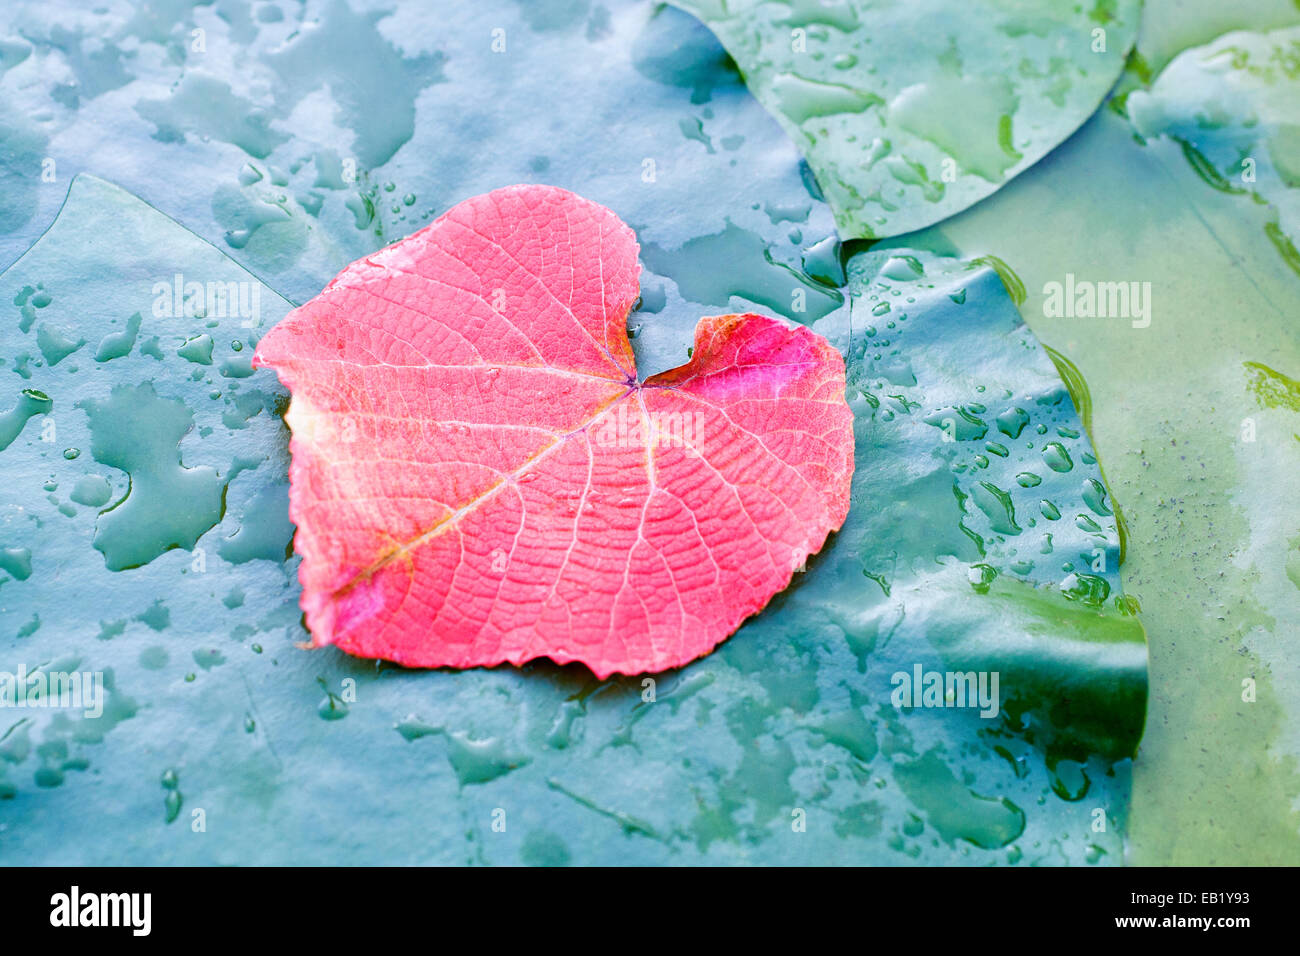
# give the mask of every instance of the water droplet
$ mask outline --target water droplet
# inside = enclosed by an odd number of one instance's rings
[[[1062,473],[1070,471],[1073,466],[1073,462],[1064,446],[1058,442],[1049,442],[1042,448],[1042,455],[1046,464],[1055,471]]]
[[[824,285],[835,287],[842,286],[846,280],[841,254],[841,244],[838,236],[833,235],[816,243],[803,251],[801,258],[804,273]]]
[[[1096,575],[1072,572],[1061,582],[1060,591],[1068,600],[1074,600],[1091,607],[1102,607],[1110,592],[1110,584],[1103,578]]]
[[[1090,516],[1083,514],[1079,514],[1076,517],[1075,525],[1081,530],[1087,533],[1094,534],[1102,534],[1102,529]]]
[[[211,365],[214,343],[210,335],[201,334],[187,339],[185,343],[177,350],[177,354],[191,362],[203,365]]]
[[[993,581],[998,575],[997,570],[988,564],[974,564],[968,570],[968,580],[975,591],[982,594],[988,592]]]
[[[1084,501],[1093,512],[1102,516],[1109,516],[1113,514],[1112,510],[1106,505],[1106,489],[1099,481],[1090,478],[1085,480],[1083,487],[1082,497]]]
[[[989,519],[992,529],[1000,534],[1017,535],[1022,530],[1016,522],[1014,506],[1010,494],[990,482],[982,481],[972,489],[972,500]]]
[[[1029,421],[1029,415],[1022,409],[1018,407],[1013,407],[1007,409],[997,416],[995,421],[1000,432],[1012,439],[1017,439],[1025,426]]]
[[[1069,802],[1078,801],[1086,795],[1090,786],[1090,780],[1083,764],[1074,760],[1061,759],[1049,762],[1048,767],[1050,777],[1050,787],[1062,799]]]
[[[167,794],[165,800],[165,821],[169,823],[173,822],[178,816],[183,804],[183,795],[177,790],[170,790]]]

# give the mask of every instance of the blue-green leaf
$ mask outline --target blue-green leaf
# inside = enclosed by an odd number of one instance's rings
[[[1300,272],[1300,111],[1300,25],[1262,33],[1235,30],[1206,45],[1181,52],[1158,77],[1149,91],[1137,90],[1128,97],[1127,110],[1136,129],[1145,137],[1166,135],[1177,141],[1197,172],[1208,184],[1221,191],[1250,193],[1273,208],[1274,214],[1264,228],[1271,242],[1291,269]]]
[[[578,666],[421,673],[303,648],[285,511],[286,441],[275,382],[241,363],[256,333],[244,321],[273,322],[288,305],[208,245],[118,188],[80,177],[57,223],[0,281],[0,295],[33,310],[31,329],[8,334],[25,345],[44,327],[86,342],[55,364],[32,357],[13,386],[23,424],[4,451],[2,629],[6,658],[28,668],[102,674],[109,694],[102,717],[66,710],[4,710],[0,813],[8,817],[8,851],[41,862],[529,862],[1119,862],[1126,814],[1128,762],[1140,732],[1146,683],[1142,630],[1119,597],[1117,528],[1072,399],[991,269],[926,255],[868,254],[849,262],[845,305],[817,323],[848,354],[860,463],[849,520],[796,583],[714,654],[676,673],[598,681]],[[895,695],[915,673],[971,672],[987,699],[904,699]],[[258,317],[217,308],[207,284],[230,282],[261,304]],[[114,815],[85,814],[91,794],[112,794]],[[225,490],[216,515],[207,503],[214,486]],[[1013,476],[1032,472],[1041,482],[1023,488]]]
[[[755,96],[772,111],[806,155],[845,238],[894,236],[930,225],[986,197],[1064,140],[1094,111],[1120,75],[1137,31],[1139,0],[1120,0],[1074,5],[1045,0],[1009,5],[987,2],[832,3],[755,0],[673,0],[708,23],[737,62]]]
[[[1135,51],[1139,69],[1149,77],[1161,72],[1170,61],[1183,50],[1206,44],[1225,33],[1240,30],[1264,31],[1300,23],[1300,7],[1292,0],[1236,0],[1230,4],[1218,0],[1144,0]]]
[[[995,249],[1024,278],[1024,316],[1040,338],[1069,356],[1091,388],[1090,430],[1127,523],[1126,591],[1140,601],[1151,654],[1150,714],[1139,757],[1134,763],[1128,859],[1146,865],[1286,864],[1300,858],[1300,772],[1300,670],[1296,664],[1294,627],[1300,594],[1300,525],[1290,476],[1300,472],[1300,346],[1295,317],[1300,281],[1269,241],[1265,227],[1277,214],[1266,205],[1209,186],[1176,141],[1160,136],[1138,142],[1129,121],[1109,110],[1100,112],[1047,163],[979,206],[908,240],[913,245],[969,256]],[[1148,319],[1053,309],[1053,293],[1072,277],[1077,289],[1105,283],[1147,284]]]
[[[0,815],[9,855],[42,862],[1120,862],[1127,819],[1128,761],[1141,726],[1141,630],[1116,602],[1118,530],[1085,437],[1056,436],[1072,465],[1062,472],[1043,459],[1037,425],[1083,433],[1059,379],[991,272],[918,254],[858,257],[844,270],[829,208],[809,194],[794,147],[746,89],[706,28],[672,7],[579,3],[449,5],[437,15],[328,1],[276,18],[277,6],[178,5],[163,12],[20,5],[1,44],[5,260],[36,246],[0,278],[0,301],[13,303],[3,343],[0,449],[0,639],[7,664],[103,673],[109,691],[105,715],[0,709]],[[554,181],[607,204],[639,229],[645,265],[642,308],[629,319],[643,372],[680,365],[699,314],[755,307],[811,322],[844,344],[858,391],[859,497],[846,529],[773,606],[713,656],[646,687],[636,678],[598,683],[579,668],[416,673],[303,649],[287,514],[282,390],[246,364],[253,338],[296,301],[310,296],[345,263],[417,228],[464,196],[522,180]],[[967,708],[895,708],[893,676],[923,670],[1003,668],[998,717],[983,719]],[[188,284],[229,281],[260,316],[196,314]],[[203,238],[101,180],[70,177],[87,168],[130,188]],[[84,812],[102,794],[118,811],[109,817]],[[1040,530],[1062,525],[1045,556]],[[1001,408],[998,385],[1025,399]],[[1018,468],[1042,481],[1022,488]]]

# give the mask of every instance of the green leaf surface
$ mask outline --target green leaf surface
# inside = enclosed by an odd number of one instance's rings
[[[1300,275],[1300,100],[1300,25],[1262,33],[1237,31],[1221,36],[1208,45],[1183,51],[1165,68],[1148,91],[1136,90],[1127,99],[1127,113],[1143,137],[1168,136],[1178,142],[1195,170],[1213,188],[1226,192],[1249,193],[1272,207],[1273,214],[1264,227],[1266,235],[1287,264]]]
[[[1023,278],[1025,318],[1042,339],[1071,359],[1091,389],[1091,432],[1123,510],[1127,529],[1126,590],[1140,602],[1151,655],[1151,700],[1146,732],[1134,767],[1129,860],[1141,864],[1294,864],[1300,857],[1300,711],[1300,656],[1294,623],[1300,613],[1300,518],[1293,486],[1300,469],[1300,341],[1295,320],[1300,282],[1265,232],[1276,211],[1208,184],[1177,142],[1162,136],[1138,143],[1125,117],[1103,110],[1048,160],[984,204],[902,242],[948,254],[976,256],[995,250]],[[1050,289],[1073,275],[1076,282],[1150,282],[1150,324],[1136,329],[1129,317],[1068,315],[1048,308]]]
[[[844,238],[890,237],[927,226],[980,201],[1047,154],[1094,112],[1121,73],[1137,32],[1139,0],[1118,0],[1071,6],[1048,0],[1010,5],[990,2],[823,3],[812,0],[674,0],[709,24],[735,59],[756,97],[777,117],[808,159]]]
[[[1120,587],[1121,539],[1119,522],[1075,403],[1054,361],[1024,325],[998,273],[990,265],[893,250],[858,255],[848,263],[850,306],[814,325],[848,357],[849,393],[858,392],[859,437],[854,507],[839,539],[853,537],[865,574],[880,585],[886,606],[904,618],[933,615],[941,624],[922,625],[913,639],[927,638],[956,669],[998,670],[1040,728],[1029,735],[1047,748],[1049,760],[1064,754],[1132,755],[1142,734],[1146,691],[1144,638]],[[896,633],[910,633],[911,624],[902,620]],[[935,602],[931,589],[950,595]]]
[[[278,415],[284,397],[269,373],[241,364],[257,331],[211,307],[172,312],[157,282],[255,282],[219,252],[119,188],[82,176],[53,228],[0,279],[0,295],[35,311],[30,329],[16,307],[5,340],[28,344],[43,326],[85,343],[54,364],[33,358],[13,385],[23,423],[1,455],[7,477],[0,505],[6,559],[0,615],[6,658],[32,669],[102,671],[110,695],[101,718],[54,710],[7,711],[0,752],[0,807],[7,859],[72,863],[1116,862],[1121,858],[1130,754],[1140,733],[1146,682],[1142,630],[1119,597],[1117,524],[1087,484],[1101,477],[1070,396],[991,269],[927,256],[865,255],[850,261],[846,305],[816,325],[848,352],[860,463],[849,521],[794,585],[714,654],[676,673],[598,681],[581,667],[418,672],[303,648],[285,509],[287,436]],[[1000,670],[1000,714],[985,719],[971,708],[894,706],[894,675],[916,669]],[[258,285],[263,326],[289,305]],[[1042,483],[1022,489],[1014,474],[1034,473]],[[212,488],[223,489],[216,515],[207,506]]]
[[[1227,4],[1221,0],[1144,0],[1135,50],[1142,70],[1148,80],[1163,70],[1168,63],[1183,50],[1203,45],[1226,33],[1239,30],[1265,31],[1300,23],[1300,5],[1293,0],[1236,0]]]
[[[985,382],[939,344],[946,332],[937,322],[911,341],[954,362],[883,390],[883,411],[861,394],[859,431],[882,436],[859,467],[899,489],[883,502],[874,496],[800,583],[714,657],[659,680],[654,705],[636,680],[597,683],[579,668],[418,674],[303,650],[285,509],[283,395],[266,373],[246,374],[252,331],[236,320],[154,315],[156,282],[253,280],[209,246],[117,189],[81,178],[56,229],[2,279],[14,322],[4,338],[15,394],[0,431],[10,490],[5,506],[0,612],[12,661],[104,671],[113,685],[106,720],[37,712],[0,727],[7,856],[63,862],[235,862],[1022,861],[1119,861],[1129,767],[1084,752],[1127,753],[1140,731],[1140,630],[1114,607],[1116,528],[1082,501],[1086,442],[1068,444],[1074,472],[1039,468],[1066,526],[1055,556],[1085,562],[1102,543],[1110,603],[1102,613],[1058,564],[1017,571],[1034,503],[990,452],[991,478],[955,454],[978,455],[978,440],[943,442],[943,428],[898,417],[891,392],[944,409],[983,387],[1060,398],[1060,385],[1030,338],[1014,362],[997,360],[1017,333],[1013,309],[989,273],[926,263],[925,312],[945,315],[964,296],[991,373]],[[709,33],[681,13],[635,5],[450,9],[437,22],[326,3],[284,20],[183,5],[163,16],[23,6],[2,65],[15,134],[6,249],[20,253],[54,215],[70,173],[89,167],[128,185],[299,300],[313,294],[343,263],[417,227],[458,198],[515,180],[550,180],[609,204],[638,226],[648,267],[634,343],[643,370],[679,365],[700,312],[753,306],[821,321],[851,344],[843,300],[869,296],[874,268],[856,264],[846,291],[828,209],[806,193],[792,147],[748,95]],[[891,675],[914,665],[984,667],[1001,660],[1015,712],[991,722],[950,709],[895,710]],[[860,375],[898,375],[890,348],[855,359]],[[1078,429],[1064,400],[1030,408],[1039,423]],[[355,88],[335,88],[314,54],[355,65]],[[985,481],[1012,499],[1018,536],[996,531],[1001,501]],[[397,77],[390,97],[356,106],[374,76]],[[258,283],[263,327],[288,305]],[[507,54],[493,52],[485,21],[503,25]],[[111,820],[83,811],[88,798],[122,809]],[[1018,638],[993,625],[992,610],[1024,625]],[[466,164],[464,141],[497,145]],[[52,183],[38,177],[46,152],[58,163]],[[554,87],[582,91],[552,110]],[[205,810],[208,833],[192,833],[193,810]],[[1069,523],[1092,513],[1101,537]],[[792,830],[795,809],[807,811],[807,831]],[[1047,715],[1046,698],[1076,703]],[[1093,832],[1098,805],[1109,829]]]

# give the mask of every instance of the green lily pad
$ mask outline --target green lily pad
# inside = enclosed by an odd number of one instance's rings
[[[880,591],[874,611],[892,625],[890,644],[910,634],[899,654],[928,640],[955,669],[997,670],[1021,702],[1010,709],[1033,715],[1030,737],[1046,749],[1048,764],[1065,755],[1084,760],[1089,752],[1119,757],[1135,754],[1145,718],[1146,654],[1143,631],[1121,589],[1122,532],[1076,404],[1088,402],[1086,391],[1072,397],[1057,365],[1065,360],[1043,349],[1024,325],[997,271],[988,265],[899,249],[859,254],[848,263],[850,306],[813,326],[843,350],[860,426],[853,510],[831,553],[848,547]],[[854,645],[869,644],[880,631],[860,595],[853,615],[837,621]],[[833,584],[818,599],[836,607]],[[809,579],[800,595],[815,591],[817,579]]]
[[[1300,378],[1300,347],[1295,318],[1300,282],[1265,233],[1276,211],[1213,187],[1168,136],[1136,141],[1130,121],[1108,109],[1099,113],[1046,164],[1031,171],[989,201],[908,240],[908,245],[973,257],[994,250],[1016,269],[1026,293],[1023,314],[1038,336],[1070,358],[1091,388],[1090,430],[1124,514],[1127,531],[1125,586],[1140,603],[1151,655],[1150,715],[1138,759],[1134,763],[1129,860],[1148,865],[1288,864],[1300,857],[1300,664],[1294,622],[1300,609],[1300,527],[1291,477],[1300,472],[1300,416],[1294,382]],[[1054,290],[1072,274],[1076,282],[1150,282],[1150,323],[1135,327],[1129,317],[1069,315],[1048,306]]]
[[[1226,192],[1248,193],[1272,207],[1274,214],[1264,226],[1266,234],[1285,262],[1300,275],[1300,108],[1300,25],[1262,33],[1235,30],[1204,46],[1186,50],[1172,60],[1148,91],[1137,90],[1127,98],[1127,111],[1135,127],[1144,138],[1165,135],[1177,141],[1199,175],[1213,188]]]
[[[1093,113],[1120,75],[1138,29],[1139,0],[1125,0],[1074,6],[1043,0],[1013,6],[984,2],[952,3],[941,0],[895,4],[772,2],[765,0],[673,0],[708,23],[737,62],[755,96],[772,111],[805,154],[845,238],[887,238],[927,226],[972,205],[1042,158]]]
[[[288,452],[281,393],[269,373],[240,365],[254,337],[289,306],[211,246],[119,188],[82,176],[52,229],[0,279],[3,301],[39,287],[43,317],[102,347],[52,365],[33,362],[16,386],[44,392],[2,457],[0,637],[14,666],[101,673],[109,696],[99,718],[73,710],[9,710],[0,734],[0,809],[9,853],[34,862],[141,863],[1118,862],[1126,816],[1129,761],[1142,727],[1146,661],[1141,628],[1120,599],[1118,526],[1105,501],[1087,490],[1101,477],[1070,395],[991,269],[933,257],[866,254],[849,262],[845,305],[816,324],[848,352],[860,463],[850,520],[793,586],[714,654],[676,673],[598,681],[579,666],[419,672],[304,648],[284,504]],[[997,707],[895,706],[897,674],[999,671]],[[213,339],[212,365],[192,363],[176,350],[198,333]],[[256,318],[217,307],[208,286],[260,304]],[[113,815],[86,814],[92,792],[113,794]],[[1049,442],[1059,443],[1074,464],[1064,472],[1042,456]],[[1032,470],[1042,483],[1025,489],[1012,476]],[[224,489],[215,515],[208,507],[213,487]]]
[[[1147,80],[1162,71],[1173,58],[1186,49],[1203,45],[1226,33],[1239,30],[1265,31],[1300,23],[1300,7],[1292,0],[1235,0],[1231,4],[1218,0],[1144,0],[1135,52],[1139,67]]]

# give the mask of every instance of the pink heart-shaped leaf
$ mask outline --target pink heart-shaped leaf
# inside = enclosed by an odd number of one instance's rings
[[[556,187],[515,186],[464,201],[421,232],[346,268],[322,293],[284,319],[260,341],[253,364],[274,368],[291,394],[291,500],[306,618],[316,643],[412,666],[478,666],[548,657],[558,662],[581,661],[599,676],[667,669],[707,653],[768,602],[846,518],[853,465],[852,414],[846,403],[844,363],[836,348],[808,329],[750,313],[701,319],[690,363],[639,383],[625,323],[638,295],[638,246],[632,231],[607,209]]]

